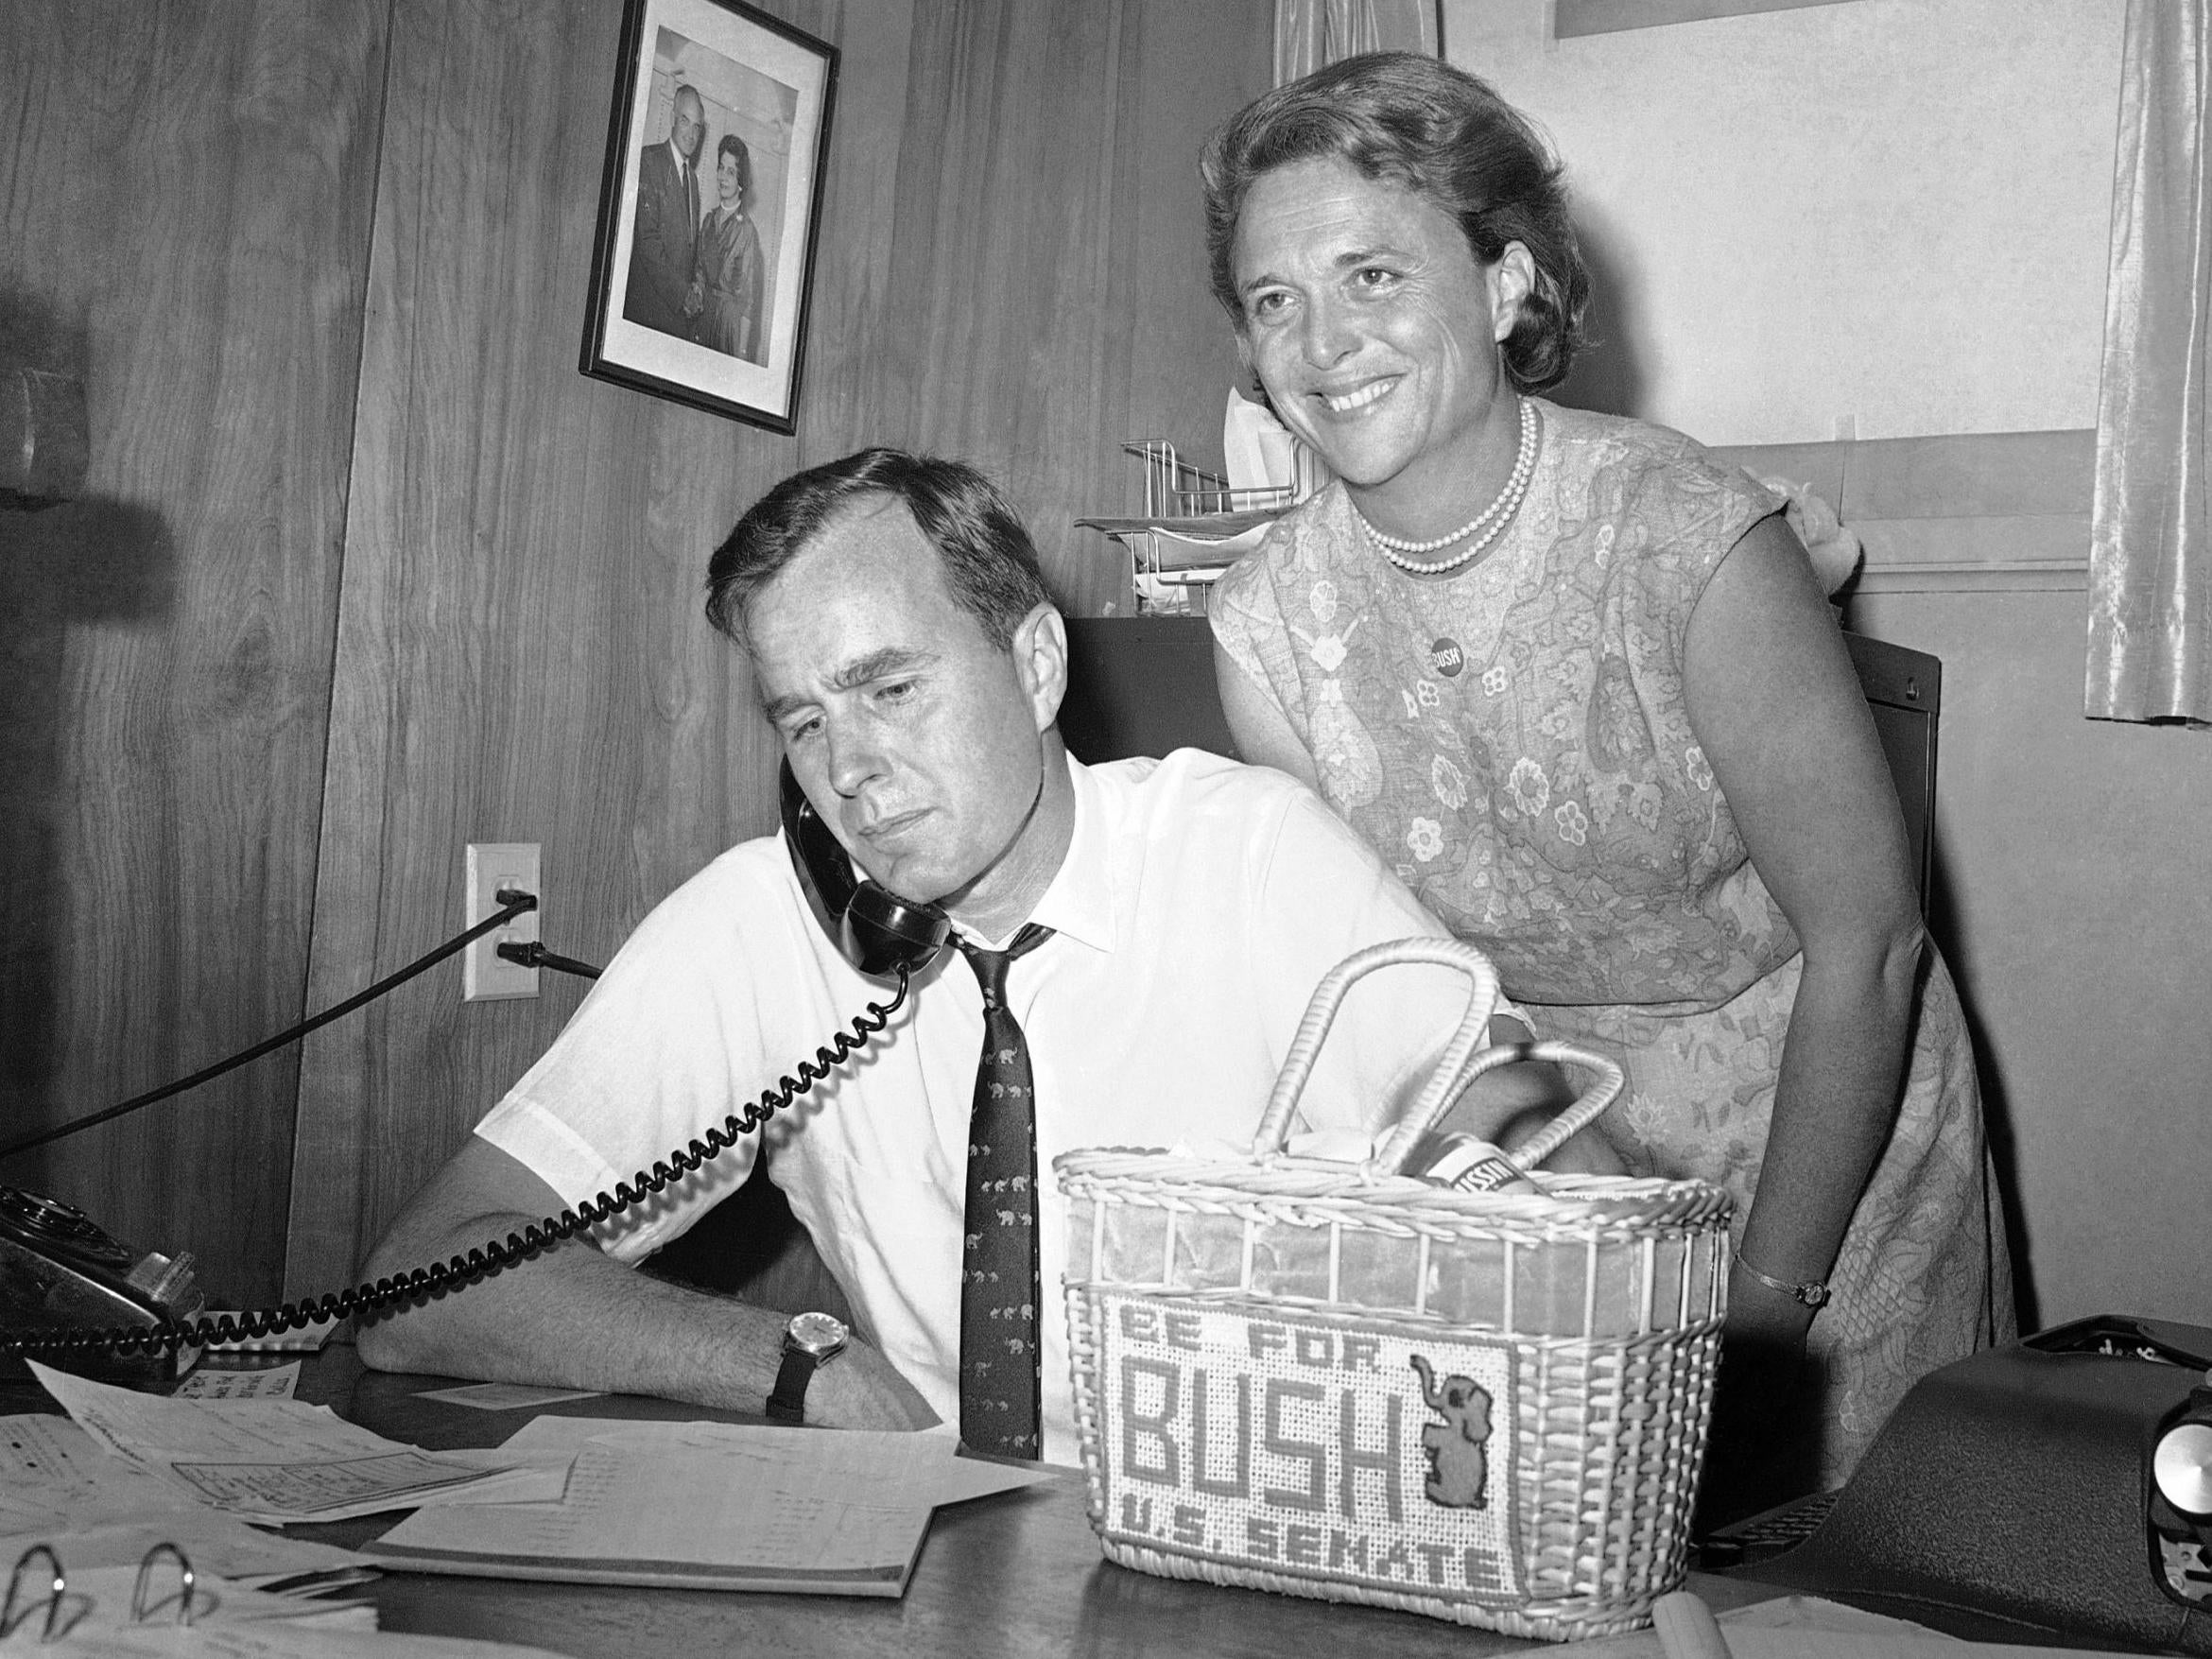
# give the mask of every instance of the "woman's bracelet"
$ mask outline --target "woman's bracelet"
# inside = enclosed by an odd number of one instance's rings
[[[1761,1283],[1790,1297],[1806,1307],[1817,1310],[1832,1300],[1832,1292],[1827,1283],[1818,1280],[1796,1283],[1778,1278],[1762,1271],[1738,1253],[1734,1258],[1737,1266]]]

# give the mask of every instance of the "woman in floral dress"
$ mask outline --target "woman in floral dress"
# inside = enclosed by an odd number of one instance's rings
[[[1600,1127],[1633,1173],[1714,1181],[1736,1197],[1737,1241],[1705,1509],[1708,1523],[1843,1478],[1912,1379],[2013,1332],[2009,1267],[1993,1191],[1971,1048],[1951,978],[1922,933],[1900,811],[1855,674],[1782,499],[1675,432],[1534,398],[1566,374],[1586,287],[1556,165],[1526,122],[1478,79],[1421,56],[1350,59],[1260,98],[1212,139],[1204,164],[1214,284],[1273,408],[1337,475],[1220,580],[1210,602],[1224,705],[1244,754],[1303,776],[1391,861],[1441,920],[1488,953],[1537,1029],[1620,1056],[1630,1083]]]

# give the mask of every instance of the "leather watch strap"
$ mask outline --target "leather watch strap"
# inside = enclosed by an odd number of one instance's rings
[[[809,1381],[821,1363],[815,1356],[796,1348],[786,1348],[783,1355],[775,1385],[767,1401],[767,1414],[771,1421],[786,1424],[803,1424],[804,1420],[804,1399]]]
[[[766,1405],[769,1420],[788,1425],[804,1422],[804,1400],[813,1374],[842,1352],[849,1339],[848,1327],[837,1317],[819,1311],[795,1314],[785,1330],[778,1378]]]

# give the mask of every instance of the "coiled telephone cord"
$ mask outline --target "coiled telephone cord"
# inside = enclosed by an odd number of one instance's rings
[[[868,1002],[865,1011],[796,1066],[798,1076],[782,1075],[775,1085],[654,1166],[581,1204],[439,1263],[336,1292],[240,1314],[183,1322],[168,1318],[153,1325],[72,1332],[0,1329],[0,1356],[63,1356],[92,1349],[127,1354],[153,1352],[193,1344],[204,1346],[277,1334],[326,1320],[331,1322],[446,1290],[458,1290],[603,1222],[687,1177],[767,1122],[868,1046],[905,1003],[909,988],[908,969],[897,966],[897,992],[888,1003]]]

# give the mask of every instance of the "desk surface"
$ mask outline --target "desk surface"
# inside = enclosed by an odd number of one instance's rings
[[[1408,1614],[1152,1577],[1105,1563],[1085,1514],[1083,1480],[1073,1472],[1036,1487],[938,1510],[905,1597],[890,1599],[590,1586],[389,1573],[372,1589],[385,1630],[515,1642],[590,1659],[680,1659],[686,1655],[897,1655],[904,1659],[1080,1655],[1284,1656],[1389,1653],[1395,1659],[1477,1655],[1542,1646]],[[435,1449],[497,1444],[537,1411],[489,1412],[417,1397],[453,1379],[367,1373],[350,1347],[337,1344],[303,1367],[300,1394],[388,1437]],[[744,1417],[632,1396],[596,1396],[543,1408],[563,1415],[675,1420]],[[289,1529],[295,1534],[355,1547],[391,1525],[389,1516]],[[1719,1607],[1758,1600],[1776,1592],[1741,1581],[1698,1577],[1695,1586]],[[0,1410],[36,1409],[30,1402],[0,1401]]]

